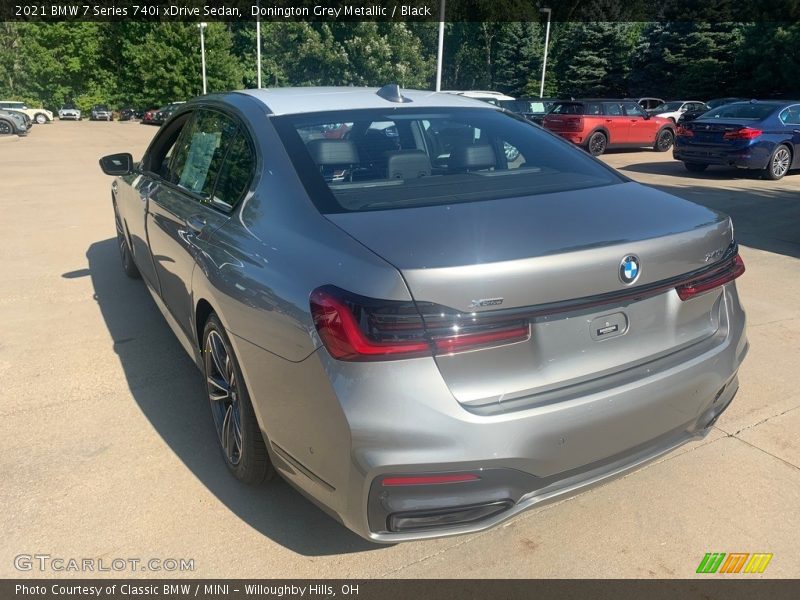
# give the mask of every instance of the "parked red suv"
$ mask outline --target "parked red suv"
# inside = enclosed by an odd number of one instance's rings
[[[648,115],[636,101],[629,100],[585,99],[556,102],[550,112],[544,117],[543,126],[558,135],[581,146],[591,154],[597,156],[603,153],[608,148],[635,147],[651,146],[655,151],[664,152],[672,147],[675,136],[675,127],[671,120]]]

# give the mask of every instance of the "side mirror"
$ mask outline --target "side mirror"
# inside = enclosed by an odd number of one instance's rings
[[[643,115],[643,117],[645,120],[649,120],[651,117],[652,116],[648,113],[646,111]]]
[[[131,174],[133,171],[133,159],[131,153],[119,153],[102,157],[99,161],[100,167],[105,174],[113,176],[122,176]]]

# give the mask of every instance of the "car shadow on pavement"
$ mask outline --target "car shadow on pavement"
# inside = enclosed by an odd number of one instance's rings
[[[86,254],[94,293],[123,369],[132,395],[143,413],[163,439],[195,476],[228,508],[249,525],[283,546],[302,555],[316,556],[367,551],[387,547],[364,540],[324,513],[278,476],[269,482],[253,487],[240,484],[227,470],[219,450],[200,374],[164,320],[142,281],[127,279],[121,268],[116,238],[92,243]],[[82,270],[62,275],[68,277],[84,275]]]
[[[736,240],[743,245],[800,259],[800,195],[794,186],[789,187],[793,180],[800,180],[800,173],[792,172],[780,181],[762,183],[771,187],[756,185],[745,188],[737,188],[724,186],[714,187],[708,184],[698,185],[697,180],[725,182],[734,179],[757,179],[757,174],[728,169],[713,169],[700,173],[688,173],[680,162],[675,161],[637,164],[619,168],[623,171],[673,176],[673,184],[646,184],[666,192],[732,216]]]

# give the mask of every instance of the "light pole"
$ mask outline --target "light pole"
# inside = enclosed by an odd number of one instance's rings
[[[204,30],[207,26],[208,23],[202,22],[197,25],[200,29],[201,57],[202,73],[202,91],[204,96],[207,92],[206,69],[205,55],[204,38]]]
[[[445,14],[445,0],[441,0],[440,5],[440,16],[439,27],[438,44],[437,61],[436,84],[435,91],[441,91],[441,85],[443,61],[443,46],[444,36]]]
[[[546,68],[549,40],[549,36],[551,17],[551,8],[541,8],[539,12],[547,14],[547,18],[545,42],[544,51],[541,80],[540,93],[540,98],[542,98],[544,94],[544,89]]]
[[[260,16],[256,22],[256,32],[257,42],[256,46],[257,56],[257,88],[261,89],[262,85],[262,77],[261,54],[261,37]]]
[[[259,13],[256,22],[256,36],[257,72],[257,87],[259,90],[262,86],[262,74],[261,51],[261,36],[260,13],[260,3],[258,3]]]

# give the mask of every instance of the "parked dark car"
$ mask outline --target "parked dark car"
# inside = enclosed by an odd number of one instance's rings
[[[683,113],[678,120],[679,125],[696,119],[710,110],[728,104],[746,101],[746,99],[730,97],[732,98],[720,98],[711,100],[705,103],[703,107],[693,110],[688,110]]]
[[[128,107],[119,109],[119,121],[128,121],[136,118],[136,113],[135,109]]]
[[[559,99],[555,98],[523,98],[509,101],[499,101],[499,105],[503,108],[520,115],[540,125],[541,125],[544,117]]]
[[[582,147],[594,156],[600,155],[608,148],[636,147],[651,146],[655,150],[660,152],[667,151],[672,145],[674,137],[674,124],[668,119],[649,116],[635,100],[585,99],[581,100],[557,101],[543,120],[543,126],[564,138]]]
[[[15,135],[23,136],[27,135],[30,129],[31,121],[29,117],[23,113],[11,110],[0,109],[0,136]]]
[[[160,107],[152,106],[144,111],[141,117],[141,124],[158,124],[156,121],[156,115]]]
[[[688,170],[694,172],[704,171],[709,165],[721,165],[761,171],[766,179],[780,180],[790,169],[800,167],[800,102],[772,101],[754,101],[723,105],[706,113],[699,118],[684,124],[678,129],[673,155],[675,159],[683,161]]]
[[[92,107],[90,114],[90,120],[94,121],[99,120],[111,121],[113,118],[113,112],[105,105],[96,105]]]
[[[388,543],[467,533],[489,528],[535,505],[628,472],[709,431],[738,391],[737,371],[749,347],[735,280],[745,270],[728,216],[632,181],[585,153],[494,105],[454,94],[385,88],[277,88],[204,95],[180,107],[156,134],[139,163],[128,152],[102,157],[101,168],[114,179],[110,197],[122,267],[127,276],[141,278],[203,379],[179,382],[191,393],[202,388],[226,469],[242,482],[255,484],[278,473],[363,538]],[[154,375],[170,374],[170,363],[147,364]],[[512,163],[503,155],[506,144],[518,149],[519,160]],[[708,479],[702,471],[682,477],[697,485]],[[348,123],[347,137],[324,136]],[[275,521],[292,516],[275,510]]]
[[[154,119],[154,123],[160,125],[166,122],[179,107],[184,104],[184,101],[177,101],[164,106],[159,109],[156,113]]]

